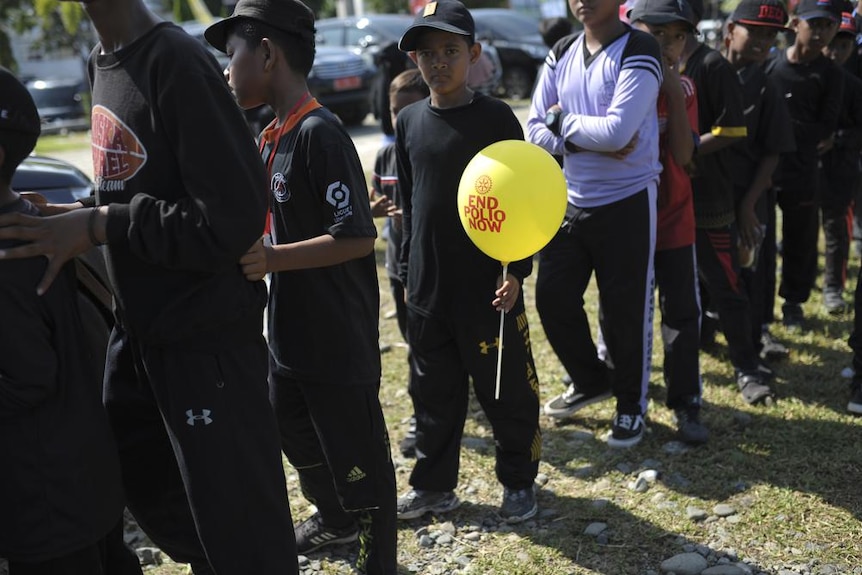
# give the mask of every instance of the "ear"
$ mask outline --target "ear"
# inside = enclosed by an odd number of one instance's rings
[[[789,28],[796,32],[797,32],[797,30],[800,18],[796,16],[792,16],[788,25]]]
[[[470,63],[475,64],[478,60],[480,56],[482,51],[482,47],[481,43],[477,41],[473,43],[473,44],[470,48]]]
[[[261,60],[263,70],[270,73],[275,67],[278,57],[278,51],[274,43],[269,38],[263,37],[256,51]]]
[[[418,66],[418,59],[417,55],[415,51],[408,51],[408,56],[412,62]]]

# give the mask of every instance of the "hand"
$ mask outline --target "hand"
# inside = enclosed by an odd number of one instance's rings
[[[675,96],[684,96],[682,89],[682,85],[678,71],[666,61],[663,64],[663,79],[660,90],[670,97]]]
[[[761,238],[761,230],[760,223],[754,212],[753,206],[749,206],[744,201],[740,206],[737,217],[740,242],[748,248],[753,249],[757,246]]]
[[[402,229],[403,213],[402,209],[395,208],[389,215],[392,217],[392,223],[396,231],[400,231]]]
[[[0,216],[0,239],[20,240],[30,242],[22,245],[0,250],[0,259],[11,259],[44,256],[48,259],[48,266],[37,288],[37,293],[42,296],[48,289],[66,262],[92,247],[87,230],[90,210],[72,210],[55,216],[37,217],[14,213]],[[99,217],[107,218],[104,214]]]
[[[67,204],[53,204],[48,202],[47,198],[36,192],[21,192],[20,196],[33,204],[39,211],[42,216],[49,216],[56,215],[83,208],[82,204],[78,202]]]
[[[611,157],[615,159],[621,160],[628,156],[635,148],[638,142],[639,136],[638,132],[636,132],[632,138],[626,146],[614,152],[605,152],[604,154]]]
[[[495,292],[496,297],[492,302],[492,306],[498,311],[503,311],[507,313],[514,307],[520,293],[520,281],[514,276],[508,273],[504,282],[502,276],[498,278],[497,283],[498,288]]]
[[[382,196],[377,199],[371,200],[371,211],[373,217],[383,217],[390,216],[397,208],[391,200],[391,199],[385,196]]]
[[[830,135],[829,137],[819,142],[817,146],[817,151],[818,155],[824,154],[832,149],[834,144],[834,135]]]
[[[242,256],[239,262],[243,273],[248,281],[258,281],[264,278],[268,272],[268,260],[270,247],[264,244],[263,238],[261,238]]]

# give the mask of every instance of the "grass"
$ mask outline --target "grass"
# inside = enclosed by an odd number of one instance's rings
[[[61,152],[73,151],[90,148],[90,133],[87,131],[79,131],[77,132],[70,132],[66,134],[48,135],[41,136],[38,141],[34,152],[41,155],[49,155]]]
[[[750,407],[740,400],[726,356],[702,354],[705,406],[703,416],[712,433],[709,445],[677,454],[666,453],[665,445],[674,439],[674,428],[661,381],[661,347],[657,331],[650,393],[649,432],[643,443],[629,450],[612,450],[599,439],[607,430],[613,413],[613,401],[591,406],[561,425],[543,415],[544,451],[540,471],[548,480],[539,493],[539,504],[549,515],[527,525],[485,533],[477,543],[459,537],[464,531],[479,528],[499,504],[500,488],[495,479],[493,447],[489,425],[475,403],[466,426],[458,494],[466,504],[445,518],[431,518],[401,523],[399,534],[399,562],[403,573],[429,552],[419,546],[417,531],[450,519],[458,530],[454,547],[434,550],[436,566],[422,566],[417,573],[449,573],[457,571],[456,556],[470,557],[469,573],[541,575],[599,574],[614,575],[656,573],[662,560],[684,551],[683,544],[704,545],[716,552],[728,552],[770,574],[793,567],[815,574],[825,564],[836,568],[830,573],[861,573],[862,463],[862,421],[845,413],[849,387],[839,372],[851,362],[846,340],[853,323],[849,317],[833,318],[821,312],[818,294],[804,307],[815,329],[807,334],[791,334],[776,325],[773,332],[792,347],[792,358],[776,366],[778,403],[771,407]],[[384,356],[381,395],[393,446],[405,435],[411,408],[406,389],[406,348],[395,344]],[[541,382],[543,402],[561,391],[561,368],[546,340],[533,303],[535,274],[525,283],[534,355]],[[401,341],[395,320],[382,318],[393,307],[383,264],[384,243],[377,243],[381,300],[380,341],[396,344]],[[686,509],[692,505],[708,512],[718,503],[729,503],[739,512],[734,520],[711,518],[700,523],[687,519]],[[285,463],[294,519],[303,519],[311,513],[291,467]],[[661,477],[646,493],[637,493],[627,486],[644,466],[659,469]],[[406,490],[411,463],[395,451],[399,492]],[[600,544],[583,530],[595,521],[607,523],[608,544]],[[320,573],[351,572],[341,558],[321,559]],[[178,565],[165,564],[150,571],[159,575],[183,573]],[[587,297],[589,309],[596,310],[596,292],[592,286]]]

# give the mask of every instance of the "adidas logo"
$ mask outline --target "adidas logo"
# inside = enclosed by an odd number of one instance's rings
[[[347,476],[347,482],[355,482],[363,479],[366,477],[366,473],[361,470],[358,466],[354,466],[350,471]]]

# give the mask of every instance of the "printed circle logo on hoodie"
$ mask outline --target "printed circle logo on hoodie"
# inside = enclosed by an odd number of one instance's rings
[[[125,188],[125,182],[135,176],[147,162],[148,157],[147,152],[140,140],[132,130],[110,110],[100,105],[95,105],[92,112],[92,150],[95,175],[99,191],[118,191]]]

